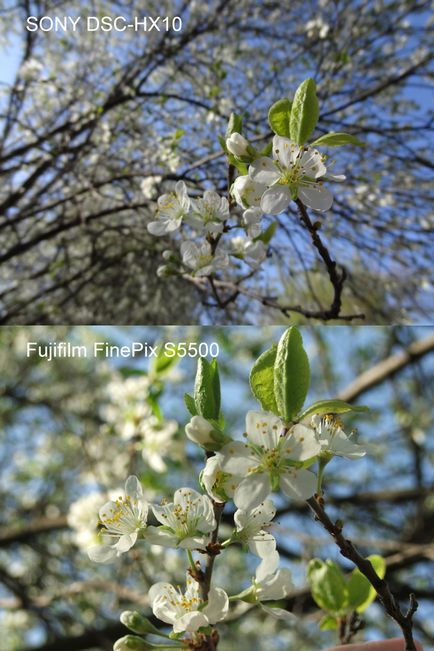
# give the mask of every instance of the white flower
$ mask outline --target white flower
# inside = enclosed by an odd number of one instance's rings
[[[159,236],[165,235],[178,229],[181,225],[182,220],[186,215],[190,207],[190,200],[188,196],[186,185],[183,181],[178,181],[175,186],[175,192],[160,196],[158,200],[157,220],[149,223],[146,228],[152,235]]]
[[[223,232],[224,223],[229,217],[229,205],[228,200],[224,197],[220,197],[215,191],[207,190],[204,194],[203,198],[192,201],[192,211],[187,220],[188,224],[200,233],[205,232],[215,234]]]
[[[175,492],[173,503],[151,506],[155,516],[162,526],[157,527],[151,526],[147,528],[147,538],[151,543],[169,547],[179,547],[187,549],[205,548],[208,542],[210,532],[214,530],[216,525],[212,503],[208,496],[202,495],[190,488],[180,488]]]
[[[221,466],[223,458],[221,454],[218,453],[207,459],[205,467],[200,476],[200,481],[204,488],[214,501],[221,502],[225,502],[232,498],[235,490],[242,477],[235,478],[232,474],[223,471]]]
[[[157,184],[162,181],[162,176],[158,175],[150,175],[145,177],[140,184],[141,190],[145,198],[152,199]]]
[[[251,238],[258,237],[261,233],[261,219],[263,214],[261,209],[258,207],[253,207],[246,209],[243,213],[243,221],[245,225],[247,234]]]
[[[262,196],[267,189],[267,183],[263,183],[252,179],[250,175],[237,176],[232,186],[232,193],[238,205],[244,208],[255,207],[260,207]]]
[[[36,81],[40,74],[43,69],[43,65],[38,61],[36,59],[30,58],[21,65],[19,72],[19,74],[22,80],[27,81]]]
[[[262,558],[262,559],[256,570],[254,583],[256,595],[259,601],[274,600],[282,599],[288,596],[294,589],[290,571],[286,568],[279,569],[279,552],[275,551]]]
[[[222,467],[223,472],[244,476],[234,493],[234,502],[239,509],[248,510],[255,508],[268,497],[271,491],[280,488],[287,496],[297,499],[304,500],[312,496],[316,489],[316,479],[314,474],[304,468],[297,468],[297,463],[314,457],[321,451],[321,445],[317,440],[313,431],[299,435],[292,429],[288,431],[281,419],[269,413],[249,411],[246,417],[246,443],[238,442],[229,443],[220,450],[223,456]]]
[[[215,442],[214,441],[211,436],[211,432],[213,431],[213,427],[206,419],[199,415],[194,415],[184,429],[188,438],[199,445],[204,445]]]
[[[98,537],[97,524],[95,514],[108,498],[100,492],[94,492],[78,499],[70,505],[67,517],[67,521],[74,533],[74,541],[76,545],[82,549],[87,549],[90,545],[98,543]]]
[[[232,133],[230,137],[226,139],[226,146],[229,152],[236,156],[240,158],[244,157],[248,155],[248,151],[249,143],[241,134],[237,133]]]
[[[243,259],[247,264],[253,268],[257,267],[263,262],[266,257],[266,245],[260,240],[254,242],[246,237],[238,236],[231,239],[232,254],[236,257]]]
[[[271,607],[263,605],[263,601],[284,599],[291,594],[294,588],[290,571],[286,568],[278,569],[280,559],[277,551],[273,551],[265,556],[257,567],[253,584],[253,592],[263,610],[277,619],[295,619],[293,614],[283,609],[275,607]]]
[[[276,550],[276,539],[266,530],[275,516],[276,510],[271,500],[266,500],[254,509],[250,511],[245,511],[239,508],[234,515],[234,519],[236,526],[236,532],[233,538],[248,545],[250,551],[254,554],[260,557],[265,557]]]
[[[176,452],[178,457],[180,457],[180,449],[175,449],[182,447],[175,444],[174,437],[178,429],[178,423],[173,420],[164,420],[161,424],[156,417],[152,416],[141,423],[137,433],[141,439],[137,446],[142,448],[142,457],[152,470],[159,473],[166,472],[167,468],[164,457],[170,455],[173,460]]]
[[[199,583],[187,575],[186,582],[186,589],[184,594],[169,583],[160,582],[153,585],[149,591],[149,597],[154,615],[159,619],[173,626],[174,633],[190,632],[196,632],[199,628],[206,627],[224,619],[228,613],[229,601],[226,592],[220,588],[211,588],[208,595],[208,602],[201,600]]]
[[[366,455],[366,450],[361,446],[352,442],[343,430],[341,421],[335,415],[314,415],[311,420],[312,425],[314,428],[321,447],[321,451],[331,454],[344,457],[351,460],[358,459]]]
[[[327,169],[324,163],[325,158],[318,151],[307,146],[299,146],[287,138],[279,136],[273,136],[273,155],[275,160],[265,157],[258,158],[249,166],[249,174],[252,180],[268,186],[261,199],[260,205],[264,213],[278,214],[286,210],[292,199],[299,198],[306,206],[319,211],[326,211],[332,206],[333,196],[323,185],[323,181],[317,179],[326,178]],[[334,180],[341,180],[341,177],[333,177]]]
[[[143,498],[143,489],[136,476],[129,476],[125,484],[125,497],[121,496],[116,500],[107,502],[99,511],[100,522],[105,528],[102,536],[103,544],[90,547],[87,552],[91,560],[98,562],[107,562],[128,551],[137,541],[139,534],[143,535],[147,526],[148,504]]]
[[[190,241],[186,241],[181,244],[181,254],[184,265],[193,269],[195,276],[206,276],[211,274],[219,269],[226,267],[229,263],[228,255],[218,250],[213,255],[211,246],[208,242],[204,242],[200,245]]]

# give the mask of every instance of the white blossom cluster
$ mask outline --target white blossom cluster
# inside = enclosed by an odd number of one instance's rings
[[[295,424],[287,424],[279,417],[263,411],[249,411],[246,416],[246,428],[243,441],[225,438],[221,448],[209,456],[200,475],[200,483],[203,493],[189,487],[182,487],[174,491],[173,501],[157,504],[146,501],[141,483],[134,474],[127,479],[124,492],[99,508],[99,542],[88,547],[88,557],[97,562],[112,561],[139,543],[186,551],[190,566],[186,579],[185,591],[166,582],[159,581],[151,587],[148,596],[154,615],[171,626],[176,639],[181,635],[196,636],[228,616],[230,601],[240,600],[255,604],[277,618],[293,618],[292,614],[274,604],[263,605],[286,598],[294,588],[289,568],[281,567],[276,540],[272,532],[276,509],[270,495],[279,491],[292,499],[307,500],[318,490],[318,478],[310,468],[320,457],[330,459],[336,455],[356,460],[364,455],[366,451],[346,434],[339,419],[335,416],[314,414]],[[248,587],[239,594],[228,596],[227,590],[212,584],[205,598],[192,552],[204,555],[214,553],[216,545],[220,556],[230,545],[238,545],[258,558],[255,573]],[[196,414],[186,426],[186,437],[203,448],[215,442],[215,424]],[[232,533],[224,540],[218,540],[218,512],[231,500],[235,506]],[[116,642],[115,649],[129,648],[127,637]],[[126,611],[124,621],[132,619]]]
[[[263,155],[251,146],[245,137],[235,132],[226,139],[227,152],[241,162],[249,162],[247,173],[238,175],[230,189],[231,200],[236,206],[213,190],[206,190],[202,197],[190,198],[185,181],[177,181],[173,191],[162,195],[158,198],[155,219],[146,225],[150,234],[158,237],[176,234],[180,237],[179,254],[170,249],[162,252],[166,264],[159,266],[158,274],[163,278],[182,273],[198,277],[209,276],[229,268],[234,260],[241,260],[251,269],[258,269],[267,257],[267,246],[264,242],[262,219],[263,215],[277,215],[287,210],[291,201],[297,198],[309,208],[321,212],[329,210],[333,201],[333,195],[324,185],[324,181],[344,181],[346,176],[330,174],[325,164],[326,158],[316,148],[297,145],[288,138],[275,135],[272,144],[272,158]],[[241,234],[233,235],[233,230],[239,230]],[[148,192],[147,182],[144,186],[144,192]]]

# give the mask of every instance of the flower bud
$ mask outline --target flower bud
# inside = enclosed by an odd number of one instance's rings
[[[226,141],[226,146],[229,152],[236,156],[241,158],[249,155],[248,152],[249,143],[241,134],[234,132]]]
[[[157,269],[157,276],[160,278],[167,278],[173,275],[173,272],[172,268],[168,265],[160,265]]]
[[[126,635],[115,642],[113,647],[113,651],[149,651],[151,648],[143,639],[134,635]]]
[[[186,425],[185,430],[187,437],[194,442],[202,446],[214,443],[211,433],[214,429],[210,423],[206,419],[198,415],[196,415],[191,418],[190,422]]]
[[[167,249],[162,252],[162,258],[167,262],[177,262],[178,258],[177,254],[172,250],[168,249]]]
[[[135,633],[140,634],[152,633],[153,634],[159,635],[160,631],[145,617],[136,611],[123,611],[120,617],[120,621],[129,629]]]

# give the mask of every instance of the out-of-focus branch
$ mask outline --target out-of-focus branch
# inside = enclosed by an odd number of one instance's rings
[[[339,398],[348,402],[352,402],[363,393],[380,384],[387,379],[392,377],[404,367],[415,362],[425,355],[434,351],[434,334],[422,339],[414,342],[408,346],[408,348],[385,359],[362,374],[348,386],[339,393]]]

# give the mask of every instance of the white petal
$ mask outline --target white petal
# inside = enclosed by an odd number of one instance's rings
[[[269,476],[264,473],[253,473],[242,480],[235,491],[233,499],[236,507],[245,510],[253,509],[263,501],[267,498],[271,491],[271,482]]]
[[[301,186],[298,190],[298,197],[306,206],[321,212],[329,210],[333,202],[333,196],[329,190],[321,186],[318,185],[309,187]]]
[[[160,527],[149,526],[146,531],[146,539],[148,543],[162,546],[167,547],[174,547],[174,548],[178,546],[178,538],[173,532],[165,530]]]
[[[264,445],[266,449],[271,450],[276,448],[283,432],[283,424],[281,419],[273,414],[265,412],[249,411],[246,416],[246,429],[248,440],[255,444],[260,446]]]
[[[209,537],[203,536],[202,537],[198,536],[188,537],[181,540],[177,546],[183,549],[204,549],[209,542]]]
[[[258,459],[253,454],[247,445],[239,441],[234,441],[223,446],[220,451],[222,456],[221,461],[221,467],[223,471],[238,476],[244,476],[248,473],[249,468],[258,464]]]
[[[174,633],[189,632],[196,632],[199,628],[208,626],[209,622],[205,615],[202,612],[196,611],[186,613],[175,621],[173,628]]]
[[[251,164],[249,168],[249,176],[256,182],[265,185],[271,185],[279,179],[281,175],[272,159],[265,157],[260,157]]]
[[[295,499],[304,500],[308,499],[315,493],[317,486],[317,480],[315,475],[310,471],[303,469],[296,470],[288,469],[280,476],[280,486],[282,490],[287,496]]]
[[[263,604],[260,604],[261,609],[276,619],[285,620],[293,622],[297,622],[297,617],[292,613],[284,609],[277,607],[273,607],[267,606]]]
[[[273,155],[279,162],[283,168],[287,169],[291,167],[294,157],[299,152],[299,147],[288,138],[276,135],[273,139]]]
[[[165,235],[167,231],[166,228],[166,224],[167,222],[161,219],[160,220],[151,222],[147,225],[147,228],[148,232],[155,236],[161,236]]]
[[[256,582],[262,585],[262,583],[274,575],[279,565],[280,559],[279,555],[277,551],[273,551],[273,552],[264,557],[261,557],[262,559],[260,563],[257,567],[255,573],[255,578]]]
[[[302,424],[296,424],[291,430],[284,447],[286,456],[293,460],[300,461],[304,461],[317,455],[321,450],[321,445],[315,435],[314,429]]]
[[[137,533],[134,533],[122,535],[114,546],[118,554],[124,553],[128,551],[135,543],[137,539]]]
[[[357,459],[362,457],[366,455],[366,450],[361,446],[352,442],[346,435],[342,430],[338,430],[335,434],[332,439],[329,447],[330,451],[338,455],[343,456],[349,459]]]
[[[125,490],[126,496],[128,496],[138,500],[142,497],[143,493],[143,489],[138,479],[135,475],[130,475],[125,484]]]
[[[340,175],[336,175],[329,172],[328,171],[326,175],[324,178],[327,180],[331,180],[337,182],[342,182],[346,180],[346,176],[342,174]]]
[[[115,502],[111,501],[107,501],[99,510],[99,518],[102,523],[108,525],[107,520],[112,518],[113,513],[117,511],[118,508]]]
[[[261,208],[264,213],[276,215],[281,213],[287,209],[291,199],[291,194],[287,185],[275,185],[267,190],[263,195],[261,201]]]
[[[276,551],[276,540],[271,534],[267,532],[263,532],[263,534],[260,533],[250,540],[249,541],[248,545],[250,552],[261,558],[265,558],[271,554]]]
[[[115,550],[112,546],[106,545],[97,545],[90,547],[87,551],[89,557],[91,561],[102,563],[106,562],[110,562],[115,559],[117,555]]]
[[[150,600],[151,605],[155,599],[159,597],[166,596],[172,598],[177,594],[175,588],[170,584],[166,582],[157,582],[151,586],[148,592],[149,602]]]
[[[211,588],[208,595],[208,604],[202,609],[202,613],[206,616],[210,623],[213,624],[224,619],[228,613],[229,607],[229,601],[228,596],[224,590],[220,588]]]
[[[284,598],[293,591],[294,588],[290,571],[288,568],[282,568],[276,572],[268,579],[266,579],[266,584],[261,584],[261,590],[259,594],[260,601],[268,600],[272,600]]]

